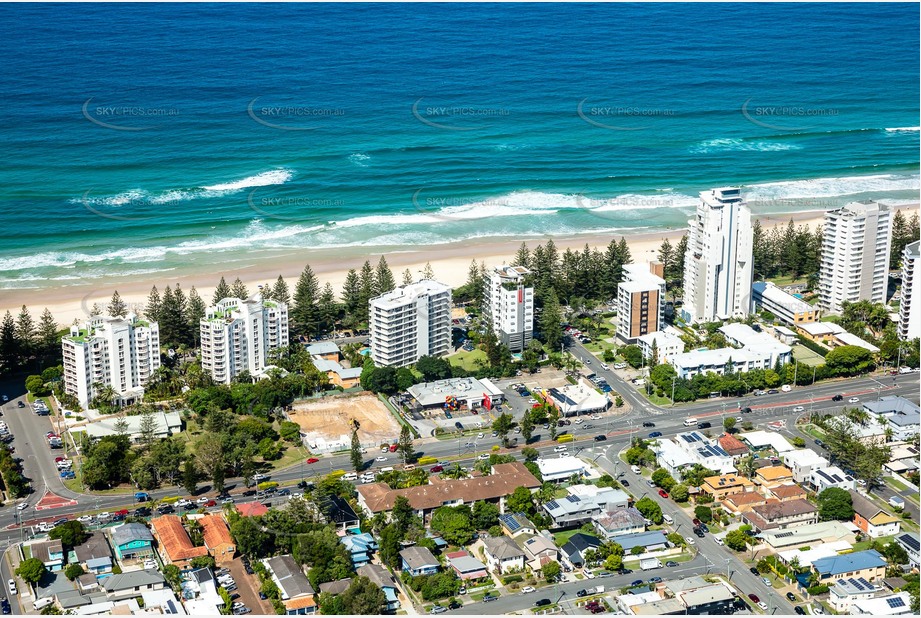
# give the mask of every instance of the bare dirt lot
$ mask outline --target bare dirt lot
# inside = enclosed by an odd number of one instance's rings
[[[370,395],[360,395],[324,399],[319,401],[295,404],[293,410],[288,413],[290,420],[299,424],[303,434],[307,435],[307,444],[310,449],[317,452],[327,452],[349,448],[352,428],[350,420],[355,419],[360,425],[358,433],[362,445],[366,447],[375,447],[384,442],[392,442],[398,438],[400,431],[400,425],[387,408],[377,397]]]

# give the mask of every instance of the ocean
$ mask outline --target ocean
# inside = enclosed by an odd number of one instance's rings
[[[576,234],[617,235],[683,227],[701,190],[741,184],[756,215],[827,209],[860,198],[903,204],[917,201],[919,189],[919,7],[915,4],[505,4],[260,4],[256,5],[0,4],[0,45],[7,117],[2,129],[0,290],[82,285],[101,278],[167,280],[171,271],[213,268],[305,248],[378,254],[434,245]]]

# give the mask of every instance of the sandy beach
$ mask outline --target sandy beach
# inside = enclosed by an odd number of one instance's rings
[[[114,279],[89,286],[70,286],[29,290],[0,290],[0,311],[10,310],[15,316],[23,304],[27,306],[35,319],[47,306],[62,327],[86,318],[96,302],[104,309],[116,289],[132,311],[142,311],[152,284],[162,291],[165,286],[179,283],[186,292],[194,286],[205,301],[210,304],[214,289],[223,275],[229,284],[238,277],[254,292],[260,284],[273,283],[280,274],[284,277],[293,293],[296,282],[305,265],[309,263],[323,286],[328,281],[339,295],[349,268],[359,269],[366,259],[377,264],[380,253],[349,254],[304,248],[254,260],[249,264],[222,271],[222,264],[196,265],[196,271],[169,277],[170,273],[149,275],[142,279]],[[384,254],[398,283],[407,267],[417,278],[426,263],[430,263],[437,279],[453,286],[464,284],[472,260],[485,262],[487,267],[508,263],[514,256],[523,240],[517,239],[473,243],[467,242],[423,247],[418,250],[407,249]],[[664,231],[629,235],[625,234],[634,262],[647,262],[655,259],[661,242],[667,238],[675,245],[686,231],[682,228]],[[807,225],[811,228],[822,223],[822,210],[768,216],[755,216],[766,230],[786,223],[792,218],[799,225]],[[603,250],[615,236],[596,236],[552,237],[561,253],[567,248],[581,250],[586,244]],[[545,243],[551,236],[541,238],[529,238],[524,241],[530,247]],[[918,205],[900,208],[908,219]]]

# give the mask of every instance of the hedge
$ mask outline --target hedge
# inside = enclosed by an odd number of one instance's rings
[[[520,575],[508,575],[510,576],[502,577],[502,581],[504,585],[508,585],[512,583],[518,583],[523,582],[523,577]]]
[[[798,343],[799,343],[808,349],[818,354],[824,358],[830,350],[810,340],[802,335],[797,334]]]
[[[811,595],[818,595],[827,593],[829,590],[829,586],[825,584],[818,585],[807,588],[807,592]]]

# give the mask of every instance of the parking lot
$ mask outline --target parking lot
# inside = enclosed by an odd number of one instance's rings
[[[252,614],[271,615],[275,613],[273,606],[269,600],[261,600],[258,594],[261,584],[257,575],[250,575],[246,573],[242,560],[238,557],[229,563],[218,565],[229,569],[232,576],[238,588],[232,594],[238,594],[239,598],[234,599],[235,602],[241,602],[252,610]]]

